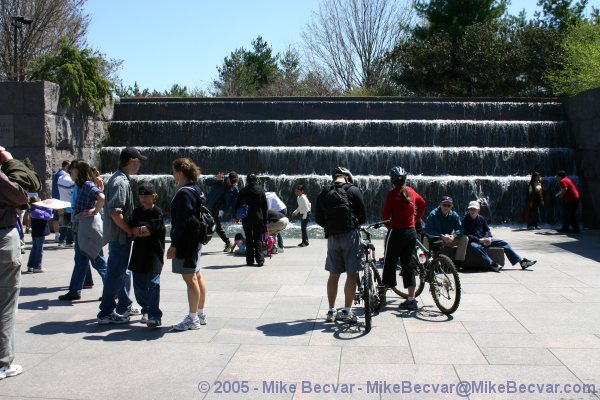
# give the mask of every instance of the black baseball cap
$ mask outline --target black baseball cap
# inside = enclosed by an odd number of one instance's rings
[[[156,191],[154,186],[151,182],[143,181],[138,187],[138,195],[149,195],[156,194]]]
[[[133,147],[127,147],[122,150],[120,154],[120,161],[123,162],[129,161],[131,159],[139,159],[143,161],[148,159],[147,158],[147,157],[142,154],[139,150]]]
[[[449,196],[443,196],[441,199],[440,203],[447,202],[453,204],[453,199]]]

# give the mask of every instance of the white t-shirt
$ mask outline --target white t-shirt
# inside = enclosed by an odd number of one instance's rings
[[[287,208],[284,202],[279,198],[275,192],[266,192],[265,194],[267,199],[268,209],[274,210],[279,212],[282,210]]]
[[[74,183],[69,173],[59,176],[57,183],[60,196],[60,200],[62,201],[71,202],[71,195],[75,184]]]

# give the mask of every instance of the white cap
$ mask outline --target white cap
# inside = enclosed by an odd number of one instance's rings
[[[480,209],[480,205],[478,201],[471,201],[468,206],[468,209],[475,209],[479,210]]]
[[[4,147],[0,146],[0,151],[5,151],[6,149]]]

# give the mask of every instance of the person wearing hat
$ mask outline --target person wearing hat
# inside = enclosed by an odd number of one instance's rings
[[[142,161],[147,159],[137,148],[127,147],[121,151],[119,168],[109,179],[104,188],[106,200],[104,206],[104,242],[108,244],[109,255],[107,273],[104,285],[100,307],[97,319],[99,324],[117,324],[129,322],[129,316],[141,314],[140,310],[134,306],[129,296],[131,281],[130,275],[127,269],[129,262],[132,238],[132,230],[130,226],[132,215],[134,209],[133,194],[129,179],[130,175],[138,173]],[[118,296],[118,304],[114,301]]]
[[[141,322],[146,323],[148,327],[155,328],[161,325],[162,312],[159,307],[160,293],[160,276],[164,262],[165,244],[165,236],[166,232],[162,210],[154,204],[158,197],[153,183],[143,181],[138,187],[138,198],[141,205],[134,210],[131,223],[134,240],[129,268],[133,276],[133,286],[136,299],[141,308],[142,316]]]
[[[426,222],[425,233],[427,236],[424,241],[425,246],[428,246],[429,237],[438,237],[442,240],[444,247],[452,247],[457,246],[455,259],[459,264],[464,262],[468,243],[468,239],[464,234],[459,214],[452,210],[453,206],[453,199],[448,196],[443,196],[438,207],[431,211],[427,218]]]
[[[333,322],[337,320],[348,323],[357,323],[357,317],[352,309],[359,272],[362,266],[361,236],[356,227],[365,222],[366,218],[366,209],[361,190],[356,186],[352,184],[353,180],[351,172],[346,167],[338,166],[332,172],[333,183],[322,190],[316,201],[315,222],[324,228],[327,245],[327,254],[325,264],[325,268],[329,273],[327,284],[328,310],[326,317],[326,322]],[[335,307],[339,279],[342,273],[346,273],[346,281],[344,287],[344,308],[338,313]]]
[[[529,260],[518,255],[506,241],[493,238],[489,227],[484,217],[479,215],[480,205],[478,201],[471,201],[468,207],[468,211],[462,219],[462,225],[465,233],[468,237],[469,244],[469,248],[481,261],[488,269],[495,272],[499,272],[501,268],[498,264],[491,259],[487,253],[486,249],[490,247],[498,247],[503,248],[505,254],[512,265],[519,263],[523,270],[535,264],[536,260]]]
[[[402,268],[401,273],[404,288],[408,291],[408,299],[399,305],[401,309],[416,309],[419,305],[414,296],[416,283],[415,275],[410,262],[415,250],[417,235],[415,222],[421,219],[425,210],[425,200],[413,189],[406,184],[407,171],[399,166],[394,166],[389,173],[392,188],[386,196],[381,219],[390,221],[386,224],[388,233],[385,239],[385,250],[384,265],[382,277],[383,284],[391,288],[396,286],[397,264],[400,258]]]
[[[225,244],[223,252],[230,252],[233,248],[233,242],[227,236],[222,226],[222,221],[230,219],[235,215],[235,205],[239,194],[238,181],[238,174],[234,171],[229,172],[226,178],[225,173],[221,171],[217,175],[205,177],[203,183],[211,188],[206,197],[206,206],[211,212],[215,221],[215,226],[214,230]]]
[[[26,190],[17,183],[10,180],[4,172],[0,171],[0,255],[0,299],[0,349],[0,379],[16,376],[24,370],[21,366],[13,363],[15,356],[14,334],[19,296],[22,258],[20,248],[20,241],[19,234],[16,228],[17,220],[17,210],[28,203],[28,195]],[[0,146],[0,164],[13,157],[4,148]]]

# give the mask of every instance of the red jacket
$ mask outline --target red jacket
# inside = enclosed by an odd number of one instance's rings
[[[575,202],[579,200],[579,194],[577,189],[573,182],[567,177],[560,179],[560,185],[561,189],[567,189],[564,191],[563,198],[564,203],[571,203]]]
[[[425,210],[425,201],[418,193],[408,186],[404,185],[411,200],[411,203],[406,203],[404,196],[402,193],[402,188],[393,188],[387,195],[384,204],[382,216],[383,220],[391,219],[391,222],[387,224],[388,229],[407,228],[415,228],[415,220],[420,220]]]

